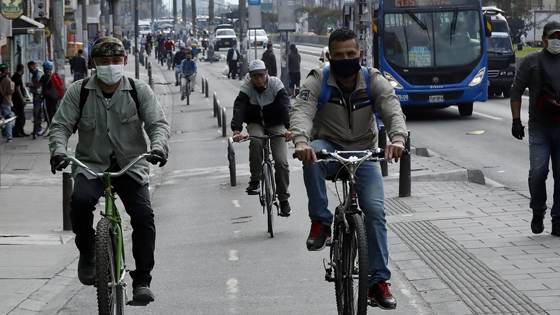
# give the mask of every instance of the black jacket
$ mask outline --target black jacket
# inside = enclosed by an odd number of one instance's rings
[[[301,57],[297,49],[298,48],[293,48],[288,55],[288,72],[291,73],[296,73],[300,72],[300,69]]]
[[[275,126],[284,125],[286,129],[289,129],[289,113],[291,109],[291,105],[289,97],[280,79],[268,75],[268,79],[265,91],[260,94],[256,91],[251,80],[246,80],[240,89],[240,91],[234,103],[234,109],[231,124],[232,131],[243,131],[243,123],[256,123],[266,128]]]
[[[238,48],[233,47],[229,49],[227,54],[227,58],[226,60],[228,63],[232,61],[233,55],[233,51],[235,50],[237,54],[237,61],[239,62],[241,60],[241,56],[240,55],[239,50],[236,49]]]
[[[273,52],[268,50],[267,50],[263,53],[261,61],[262,60],[264,62],[269,75],[273,76],[277,76],[277,65],[275,56]]]

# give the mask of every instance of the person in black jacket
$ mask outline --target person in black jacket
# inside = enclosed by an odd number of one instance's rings
[[[80,49],[78,51],[78,55],[72,58],[70,62],[71,70],[71,74],[73,74],[74,82],[78,80],[83,79],[87,76],[88,68],[86,60],[84,56],[83,55],[83,51],[84,50]]]
[[[228,78],[230,78],[230,74],[232,79],[235,79],[238,71],[238,62],[241,58],[241,56],[237,48],[236,47],[236,41],[234,41],[232,47],[228,50],[227,57],[226,61],[227,61],[229,68]]]
[[[290,44],[290,52],[288,55],[288,69],[290,81],[290,88],[292,91],[292,97],[296,98],[294,97],[299,94],[301,75],[300,69],[301,57],[295,45],[296,44]]]
[[[250,79],[244,82],[234,103],[234,110],[231,125],[234,142],[242,141],[243,122],[247,124],[248,135],[261,137],[267,134],[273,135],[284,134],[284,139],[277,137],[270,139],[270,143],[274,160],[276,188],[280,205],[280,215],[286,217],[292,213],[288,200],[290,195],[288,190],[289,182],[289,166],[287,158],[287,146],[286,142],[291,141],[291,134],[289,130],[289,112],[291,108],[289,97],[280,79],[268,75],[265,64],[262,60],[253,60],[249,66]],[[249,152],[249,159],[251,175],[249,185],[246,190],[249,195],[258,195],[260,188],[261,166],[263,158],[262,150],[262,140],[254,139],[250,141]]]
[[[267,44],[267,49],[263,54],[261,60],[265,63],[269,76],[273,76],[276,77],[277,75],[277,64],[275,56],[273,52],[273,46],[272,42]]]

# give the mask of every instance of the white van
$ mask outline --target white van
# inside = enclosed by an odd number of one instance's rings
[[[139,21],[138,30],[140,36],[144,35],[145,36],[151,33],[152,31],[151,26],[149,22]]]

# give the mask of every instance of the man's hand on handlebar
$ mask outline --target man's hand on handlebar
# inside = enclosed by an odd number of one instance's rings
[[[289,142],[292,141],[292,138],[290,130],[286,130],[282,135],[285,139],[285,142]]]
[[[317,157],[316,157],[314,149],[311,147],[305,142],[297,142],[295,148],[295,154],[296,156],[299,160],[304,162],[309,166],[317,162]]]
[[[150,156],[146,158],[147,161],[154,165],[156,165],[159,161],[159,167],[163,167],[167,162],[168,158],[168,156],[165,152],[155,149],[157,150],[153,150],[149,153],[156,156]]]
[[[392,143],[387,145],[385,149],[385,158],[387,162],[392,163],[393,158],[394,159],[396,163],[398,160],[402,155],[405,149],[404,145],[405,144],[400,141],[396,141]]]
[[[232,138],[234,142],[239,142],[245,138],[243,137],[245,136],[241,135],[241,131],[235,131],[233,132],[233,136]]]
[[[69,162],[64,160],[67,156],[67,155],[63,153],[60,153],[55,155],[50,158],[51,172],[56,175],[56,171],[61,171],[69,165]]]

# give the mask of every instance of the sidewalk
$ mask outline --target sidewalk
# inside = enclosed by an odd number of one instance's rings
[[[31,137],[15,138],[12,143],[6,143],[4,139],[0,144],[0,214],[2,218],[0,225],[0,314],[20,315],[37,314],[50,308],[49,302],[69,286],[77,286],[77,262],[78,252],[75,247],[73,233],[62,229],[62,176],[59,171],[55,176],[50,172],[48,139],[39,136],[35,141]],[[162,83],[163,77],[158,68],[154,67],[155,92],[167,115],[168,121],[172,122],[171,99],[168,86]],[[129,56],[129,62],[125,69],[126,76],[134,77],[134,58]],[[31,108],[28,104],[26,108],[26,132],[30,132],[32,128],[31,117]],[[77,137],[73,136],[69,139],[68,150],[71,155],[76,145]],[[140,79],[147,82],[147,70],[140,64]],[[67,79],[71,75],[67,64],[66,69]],[[159,171],[155,169],[155,176],[159,176]],[[123,221],[128,220],[123,212]]]
[[[545,222],[545,232],[540,235],[531,234],[529,223],[532,214],[528,209],[529,199],[498,184],[485,180],[481,171],[468,170],[428,150],[416,148],[417,154],[412,155],[412,197],[398,198],[398,164],[389,165],[389,176],[385,178],[386,205],[391,263],[403,271],[408,280],[421,294],[432,310],[431,314],[451,315],[476,314],[560,314],[560,249],[557,238],[550,235],[550,221]],[[11,143],[0,143],[0,198],[2,219],[0,223],[0,287],[0,314],[20,315],[39,314],[52,308],[51,300],[60,297],[65,290],[79,285],[76,279],[77,251],[73,243],[73,234],[69,231],[62,231],[61,176],[49,173],[47,139],[18,138]],[[168,87],[161,79],[158,67],[154,67],[156,93],[171,122],[172,113]],[[124,72],[131,77],[134,73],[134,61],[132,57]],[[141,79],[147,80],[146,72],[141,65]],[[69,148],[74,148],[76,139],[72,136]],[[217,80],[215,76],[209,76],[209,82]]]

